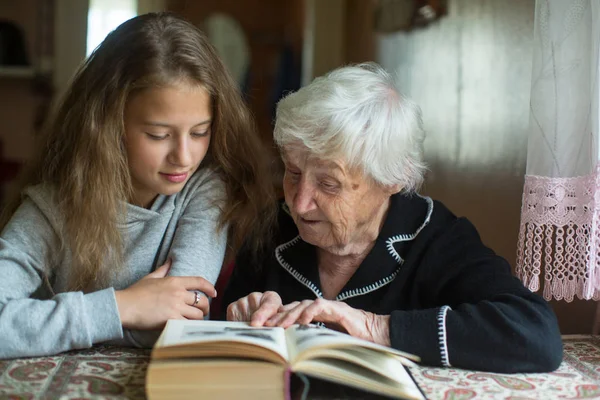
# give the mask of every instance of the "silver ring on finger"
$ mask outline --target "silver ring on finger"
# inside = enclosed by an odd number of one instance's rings
[[[201,297],[200,291],[196,290],[194,291],[195,297],[195,299],[192,305],[192,306],[196,306],[200,301]]]

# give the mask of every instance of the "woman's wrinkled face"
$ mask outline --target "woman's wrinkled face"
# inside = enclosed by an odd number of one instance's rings
[[[373,180],[365,176],[361,171],[351,170],[342,159],[324,160],[314,157],[304,148],[283,149],[282,156],[285,166],[283,185],[286,202],[303,240],[329,252],[340,255],[351,254],[356,245],[374,240],[380,229],[382,207],[387,207],[390,196],[394,191],[376,184]]]

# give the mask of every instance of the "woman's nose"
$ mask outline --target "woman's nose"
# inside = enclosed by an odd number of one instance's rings
[[[309,183],[302,179],[297,186],[297,190],[294,197],[294,207],[295,211],[299,214],[303,214],[316,208],[316,204],[314,200],[314,190]]]

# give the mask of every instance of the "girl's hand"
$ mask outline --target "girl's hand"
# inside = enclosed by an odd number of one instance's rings
[[[168,319],[201,319],[209,312],[209,304],[206,296],[215,297],[216,292],[213,286],[202,277],[166,277],[171,264],[170,260],[163,265],[126,289],[116,292],[116,296],[121,322],[124,328],[145,330],[152,329],[161,329]],[[193,291],[199,291],[199,301],[195,303],[197,294]]]
[[[276,314],[282,305],[282,301],[279,295],[275,292],[271,291],[263,292],[254,292],[230,304],[227,309],[227,321],[247,321],[253,326],[263,326],[264,322]]]

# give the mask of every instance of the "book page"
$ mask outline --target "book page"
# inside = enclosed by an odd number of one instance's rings
[[[219,342],[233,342],[250,344],[266,348],[280,355],[285,359],[289,359],[286,342],[285,335],[283,328],[259,327],[252,327],[248,324],[244,322],[214,321],[204,320],[169,320],[156,346],[157,347],[179,346],[187,344],[191,344]]]
[[[288,328],[286,332],[291,359],[292,370],[323,379],[352,386],[366,390],[388,395],[414,399],[422,399],[420,391],[404,367],[406,365],[412,366],[419,358],[413,355],[350,336],[350,335],[326,328],[313,325],[305,326],[296,325]]]
[[[304,360],[294,367],[294,372],[298,372],[325,380],[388,396],[399,397],[404,399],[425,400],[417,385],[405,369],[401,364],[396,365],[397,375],[393,380],[384,375],[356,364],[330,358],[321,358],[315,359]]]
[[[293,341],[294,346],[288,346],[293,349],[292,359],[303,353],[310,353],[316,349],[321,348],[351,348],[357,346],[377,352],[394,356],[402,360],[405,365],[414,365],[413,361],[420,361],[420,357],[391,348],[353,337],[347,334],[323,327],[312,325],[295,325],[287,329],[288,341]]]

